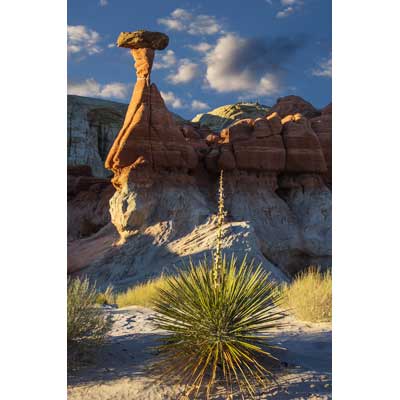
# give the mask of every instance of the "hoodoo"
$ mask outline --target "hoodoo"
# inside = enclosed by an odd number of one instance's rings
[[[196,167],[198,161],[195,151],[187,142],[183,134],[167,109],[157,87],[150,79],[151,71],[156,50],[162,50],[167,47],[169,40],[168,36],[162,33],[141,30],[134,32],[122,32],[119,37],[117,43],[119,47],[129,48],[134,59],[137,79],[123,125],[112,146],[105,162],[105,167],[113,171],[114,175],[112,181],[117,190],[120,190],[130,174],[135,173],[139,169],[149,169],[155,171],[166,168],[179,169],[191,169]]]

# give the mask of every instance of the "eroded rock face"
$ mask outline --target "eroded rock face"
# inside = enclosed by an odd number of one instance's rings
[[[105,166],[113,172],[114,193],[109,202],[109,223],[103,219],[104,226],[87,238],[69,242],[69,272],[81,271],[96,280],[101,287],[110,284],[121,290],[135,282],[172,270],[174,266],[190,258],[194,261],[202,259],[214,249],[217,228],[216,213],[217,175],[222,168],[225,172],[225,202],[227,213],[223,237],[223,247],[228,256],[233,253],[240,257],[246,254],[269,269],[276,280],[283,281],[314,262],[326,268],[331,262],[331,193],[327,186],[327,177],[330,168],[327,135],[331,119],[328,108],[319,114],[310,104],[291,95],[278,102],[282,115],[275,110],[267,115],[240,120],[222,130],[220,134],[189,123],[178,126],[167,109],[156,86],[149,81],[156,46],[149,40],[143,48],[140,40],[131,45],[138,79],[123,124],[106,159]],[[103,215],[103,200],[98,200],[98,209],[90,199],[88,208],[96,215]],[[85,197],[93,196],[92,184],[81,189]],[[308,115],[314,115],[311,119],[299,113],[299,108]],[[80,177],[88,172],[82,169]]]
[[[286,151],[286,162],[285,171],[290,172],[304,172],[325,173],[327,172],[327,168],[323,152],[318,137],[312,129],[310,121],[300,114],[286,116],[282,121],[283,127],[282,135]]]
[[[293,115],[299,113],[308,118],[312,118],[320,114],[316,108],[310,103],[298,96],[290,95],[278,99],[275,105],[271,108],[270,112],[276,112],[283,118],[289,115]]]
[[[111,184],[109,179],[93,177],[90,166],[78,166],[76,167],[68,167],[68,177],[67,175],[68,188],[67,192],[68,196],[68,228],[67,235],[69,240],[73,240],[91,236],[97,232],[110,222],[109,202],[114,193],[114,189]]]
[[[137,76],[137,80],[123,125],[107,157],[105,164],[106,168],[112,170],[114,174],[113,183],[117,189],[121,189],[128,174],[139,166],[148,168],[155,171],[167,168],[188,170],[196,167],[198,160],[196,153],[185,137],[167,109],[161,96],[155,84],[150,84],[150,76],[155,50],[148,48],[131,49],[131,53],[135,61],[135,65]]]

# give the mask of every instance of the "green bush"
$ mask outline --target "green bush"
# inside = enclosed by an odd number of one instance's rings
[[[82,279],[76,278],[68,280],[67,295],[67,336],[68,346],[83,346],[101,343],[107,333],[111,327],[111,318],[105,314],[103,310],[95,304],[98,294],[95,285],[90,285],[88,278]]]
[[[285,306],[300,320],[312,322],[327,322],[332,320],[332,275],[330,270],[322,274],[319,269],[315,267],[311,267],[298,275],[292,283],[283,287],[283,298]]]
[[[205,261],[197,266],[190,264],[189,269],[179,271],[177,276],[167,278],[165,287],[160,289],[158,295],[154,301],[154,308],[159,313],[155,320],[156,326],[169,332],[159,347],[160,357],[157,367],[177,378],[181,382],[189,385],[188,396],[193,393],[196,398],[204,387],[208,398],[212,393],[217,379],[221,377],[226,390],[232,395],[233,386],[237,386],[242,394],[246,393],[254,398],[258,386],[265,387],[273,376],[271,369],[266,366],[262,359],[277,360],[270,352],[274,347],[268,341],[268,330],[281,326],[281,320],[285,315],[278,309],[281,299],[281,293],[265,271],[260,266],[256,268],[244,259],[238,268],[236,259],[232,256],[230,263],[222,255],[221,248],[222,228],[224,216],[222,177],[221,172],[218,220],[218,233],[214,260],[211,266]]]

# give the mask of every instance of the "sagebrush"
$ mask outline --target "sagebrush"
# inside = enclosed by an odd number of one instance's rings
[[[98,344],[102,342],[105,336],[111,327],[111,320],[109,316],[104,313],[103,309],[96,304],[98,293],[95,285],[91,285],[88,279],[75,278],[68,280],[67,293],[67,340],[69,346],[88,346]]]

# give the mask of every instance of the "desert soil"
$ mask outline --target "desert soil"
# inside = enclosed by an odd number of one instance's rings
[[[183,387],[171,383],[152,380],[146,372],[146,366],[157,357],[155,347],[158,337],[166,333],[154,328],[152,321],[155,315],[152,310],[137,306],[107,310],[112,314],[114,321],[113,328],[106,342],[100,350],[95,363],[68,375],[68,400],[177,400],[184,392]],[[278,384],[259,394],[258,399],[277,399],[282,400],[293,399],[331,399],[332,377],[331,361],[332,333],[330,323],[305,323],[288,316],[286,329],[273,331],[273,342],[287,349],[277,354],[282,363],[278,373]],[[227,398],[222,395],[216,398],[221,399]]]

